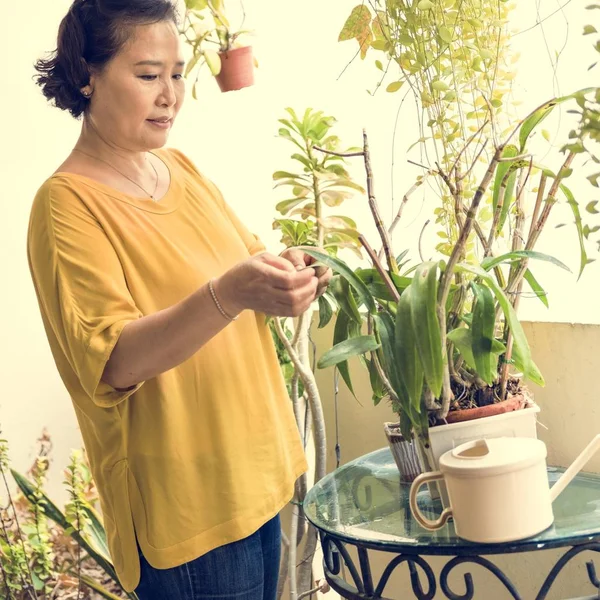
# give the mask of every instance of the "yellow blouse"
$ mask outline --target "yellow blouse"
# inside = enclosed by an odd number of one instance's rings
[[[216,187],[201,175],[181,152],[165,148],[156,152],[170,170],[171,186],[160,202],[132,197],[84,176],[57,172],[42,185],[33,202],[28,235],[28,259],[43,322],[57,368],[72,399],[99,494],[111,555],[122,586],[132,592],[139,583],[140,570],[135,535],[148,562],[158,569],[178,566],[222,545],[247,537],[280,511],[292,496],[295,479],[306,470],[305,458],[265,315],[246,310],[184,363],[129,390],[117,391],[99,379],[125,324],[175,304],[240,261],[264,250],[262,243],[246,229],[224,201]]]

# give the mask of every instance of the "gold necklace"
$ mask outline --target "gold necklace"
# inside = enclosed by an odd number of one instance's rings
[[[155,198],[155,196],[158,185],[159,176],[152,162],[147,160],[155,174],[156,178],[154,189],[152,194],[150,194],[139,184],[134,180],[122,172],[109,162],[103,159],[83,151],[74,148],[73,151],[80,153],[98,161],[105,163],[113,169],[122,176],[124,177],[141,189],[141,190],[155,202],[160,201]]]

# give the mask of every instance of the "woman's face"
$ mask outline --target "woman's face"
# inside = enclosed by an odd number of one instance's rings
[[[110,144],[129,151],[148,151],[165,145],[172,126],[184,99],[183,61],[177,29],[172,21],[164,21],[155,24],[134,26],[127,44],[109,62],[102,71],[91,76],[90,87],[93,92],[87,116],[102,137]]]

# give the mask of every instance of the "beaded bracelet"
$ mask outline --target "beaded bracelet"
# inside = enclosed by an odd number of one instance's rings
[[[218,299],[214,290],[213,283],[213,279],[210,279],[208,284],[211,295],[218,309],[225,318],[231,321],[236,321],[239,317],[239,315],[231,317],[222,307]]]

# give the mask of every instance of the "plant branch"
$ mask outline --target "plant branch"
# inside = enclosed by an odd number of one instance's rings
[[[383,250],[385,254],[389,271],[398,274],[398,269],[393,252],[390,238],[381,218],[374,192],[374,183],[371,165],[368,141],[366,130],[363,129],[363,156],[367,179],[367,190],[369,206],[381,239]]]
[[[479,129],[468,139],[466,143],[463,147],[458,154],[452,167],[450,170],[450,172],[454,171],[458,165],[461,158],[469,146],[477,136],[481,134],[488,123],[490,119],[486,119]],[[484,148],[487,143],[487,139],[484,144]],[[472,162],[476,162],[477,158],[476,159]]]
[[[531,158],[528,171],[521,170],[519,183],[516,200],[516,215],[515,226],[512,243],[512,250],[516,251],[521,249],[524,241],[522,230],[524,225],[525,217],[523,202],[524,191],[533,166],[533,160]],[[512,330],[507,326],[506,337],[506,350],[501,370],[500,385],[500,399],[505,400],[509,371],[509,367],[512,356],[513,342],[514,340]],[[517,312],[520,299],[520,295],[523,284],[523,278],[517,287],[517,292],[513,302],[513,307]],[[525,259],[522,264],[526,267],[529,260]]]
[[[422,178],[421,180],[416,182],[412,186],[404,195],[397,213],[393,221],[388,230],[388,234],[391,236],[393,232],[400,220],[403,212],[404,207],[408,201],[409,197],[422,185],[427,177],[434,173],[429,170]]]
[[[489,185],[503,150],[504,146],[500,145],[496,150],[488,168],[474,196],[467,214],[465,221],[442,276],[438,292],[437,307],[437,315],[441,330],[442,348],[445,352],[447,339],[446,322],[446,303],[448,296],[455,266],[463,255],[480,203]],[[437,416],[441,419],[445,419],[449,411],[452,394],[448,365],[445,366],[443,378],[442,407]]]
[[[531,238],[533,231],[538,220],[541,209],[544,196],[545,189],[547,181],[547,176],[543,171],[541,174],[536,200],[531,220],[530,231],[529,229],[528,239]]]
[[[381,263],[376,254],[369,244],[364,236],[360,233],[359,237],[359,241],[373,262],[374,266],[382,278],[388,290],[396,303],[400,298],[399,293],[388,274]]]
[[[364,152],[360,152],[342,153],[324,149],[316,145],[312,147],[318,151],[331,155],[345,158],[347,157],[364,156]]]
[[[526,250],[532,250],[540,235],[547,221],[552,208],[556,201],[556,196],[561,182],[564,177],[563,173],[569,168],[575,157],[574,153],[570,152],[564,162],[560,170],[556,176],[546,199],[545,203],[538,221],[533,224],[525,247]],[[527,269],[527,265],[521,264],[510,279],[506,291],[508,295],[514,293]]]

